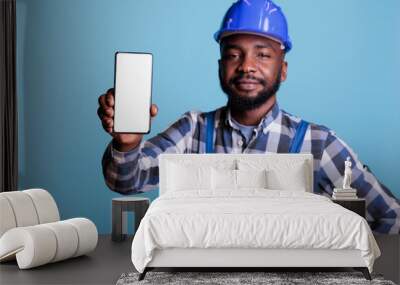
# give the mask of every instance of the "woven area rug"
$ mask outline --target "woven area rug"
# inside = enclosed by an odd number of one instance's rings
[[[199,284],[211,284],[215,285],[220,284],[227,285],[238,284],[236,285],[257,284],[282,284],[286,285],[297,284],[326,284],[331,285],[336,284],[340,285],[355,284],[363,284],[396,285],[391,281],[384,280],[382,276],[372,274],[373,281],[366,280],[361,272],[157,272],[151,271],[146,274],[145,280],[138,281],[139,273],[128,273],[122,274],[116,284],[119,285],[136,285],[155,284],[159,285],[168,284],[174,285]]]

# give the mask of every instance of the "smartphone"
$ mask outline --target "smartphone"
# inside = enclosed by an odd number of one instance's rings
[[[150,112],[152,89],[152,79],[153,57],[151,53],[127,52],[115,52],[115,59],[114,94],[115,101],[114,110],[114,124],[113,131],[116,133],[137,133],[146,134],[150,133]]]

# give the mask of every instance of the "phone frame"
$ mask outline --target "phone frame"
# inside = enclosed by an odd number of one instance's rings
[[[113,126],[113,133],[118,134],[149,134],[151,131],[151,116],[150,111],[152,102],[153,84],[153,76],[154,58],[153,54],[148,52],[133,52],[117,51],[115,52],[114,61],[114,115],[115,113],[115,108],[116,104],[115,103],[117,99],[116,92],[116,76],[117,60],[117,56],[119,53],[136,54],[144,54],[151,55],[152,60],[151,69],[151,74],[150,79],[151,83],[150,90],[150,98],[149,121],[148,132],[116,132],[114,128],[115,124]]]

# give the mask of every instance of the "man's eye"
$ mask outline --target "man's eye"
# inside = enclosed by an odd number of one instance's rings
[[[266,53],[259,53],[258,56],[262,58],[271,58],[270,54]]]
[[[226,54],[225,57],[227,59],[232,59],[230,60],[237,59],[239,58],[239,55],[237,54]]]

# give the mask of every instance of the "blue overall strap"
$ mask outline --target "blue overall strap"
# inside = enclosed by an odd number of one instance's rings
[[[299,153],[303,143],[304,137],[308,127],[309,123],[305,121],[301,120],[296,129],[295,135],[292,141],[292,143],[289,149],[289,153]]]
[[[206,113],[206,153],[214,153],[213,144],[214,123],[215,112],[216,111],[213,111]]]

